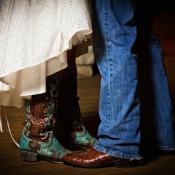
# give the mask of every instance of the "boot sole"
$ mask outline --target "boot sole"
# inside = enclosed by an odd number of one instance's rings
[[[21,155],[21,159],[24,161],[31,162],[36,162],[42,160],[46,160],[53,163],[62,163],[64,162],[60,159],[61,160],[53,160],[53,158],[48,157],[41,155],[37,154],[37,153],[25,150],[20,150]]]

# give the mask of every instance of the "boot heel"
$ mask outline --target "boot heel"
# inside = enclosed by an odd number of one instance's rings
[[[131,167],[135,167],[140,166],[142,165],[141,160],[133,160],[123,159],[119,159],[115,161],[115,167],[118,168],[123,168],[127,167],[127,168]]]
[[[33,162],[37,161],[37,153],[32,152],[24,150],[20,150],[21,154],[21,159],[24,161],[28,161]]]

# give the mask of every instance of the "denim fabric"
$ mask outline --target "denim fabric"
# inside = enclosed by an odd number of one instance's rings
[[[130,159],[141,159],[140,149],[142,142],[141,136],[145,126],[142,126],[143,121],[141,112],[145,111],[146,107],[143,107],[144,101],[143,92],[147,92],[147,88],[142,89],[142,85],[150,78],[152,80],[148,83],[153,87],[154,94],[147,94],[154,97],[148,103],[154,106],[154,112],[152,112],[148,118],[152,115],[154,119],[156,138],[158,142],[160,149],[174,149],[173,120],[172,108],[168,88],[167,77],[164,69],[160,44],[155,37],[146,37],[152,34],[145,35],[140,28],[140,21],[144,22],[139,18],[135,18],[138,10],[136,0],[95,0],[92,5],[93,9],[93,38],[94,52],[99,70],[101,75],[101,85],[99,109],[99,113],[101,121],[98,130],[98,134],[99,140],[94,147],[96,149],[107,154],[121,158]],[[143,44],[147,49],[146,55],[141,52],[139,34],[139,30],[149,42]],[[149,24],[146,20],[144,25]],[[148,32],[147,28],[143,31]],[[150,59],[146,57],[150,55]]]

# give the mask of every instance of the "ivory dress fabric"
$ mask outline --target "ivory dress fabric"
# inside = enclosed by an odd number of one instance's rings
[[[78,45],[92,33],[88,2],[85,0],[0,0],[0,105],[20,107],[23,106],[24,98],[30,98],[31,95],[44,93],[46,89],[45,81],[47,76],[65,68],[67,65],[67,50],[72,48],[72,45]]]

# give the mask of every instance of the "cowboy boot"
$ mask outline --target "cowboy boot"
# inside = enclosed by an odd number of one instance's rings
[[[90,148],[96,143],[97,139],[92,136],[87,130],[84,125],[82,121],[82,115],[81,117],[80,107],[78,102],[79,98],[77,96],[77,69],[76,67],[74,55],[67,55],[69,56],[68,63],[68,67],[63,71],[62,80],[60,86],[60,92],[58,96],[58,109],[59,109],[56,114],[58,114],[56,118],[56,123],[57,127],[56,128],[57,135],[58,137],[63,146],[69,149],[74,150],[78,147],[79,148],[87,149]]]
[[[46,82],[47,86],[46,89],[46,93],[32,96],[31,100],[26,100],[26,112],[27,120],[24,127],[20,141],[20,146],[21,156],[22,160],[27,161],[36,161],[39,159],[37,158],[42,158],[52,162],[61,162],[61,157],[67,153],[70,152],[62,146],[55,137],[53,132],[54,122],[54,115],[56,106],[56,102],[59,91],[60,80],[62,71],[48,77],[47,78]]]

